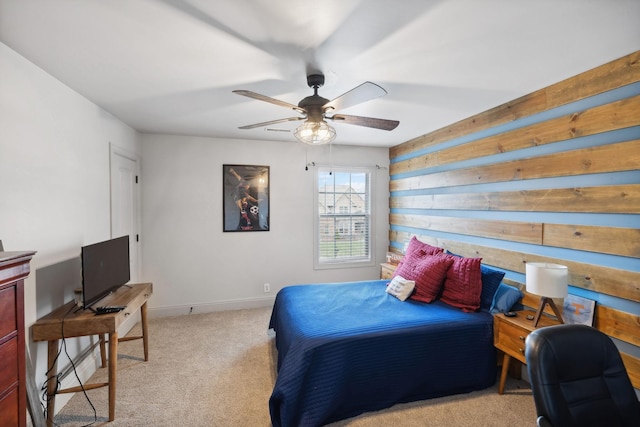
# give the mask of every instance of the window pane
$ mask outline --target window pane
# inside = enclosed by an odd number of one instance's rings
[[[369,173],[361,171],[332,171],[319,169],[318,174],[318,259],[319,263],[358,262],[370,260],[370,238]]]

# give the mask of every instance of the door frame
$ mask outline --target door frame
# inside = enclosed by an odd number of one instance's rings
[[[113,239],[114,228],[113,225],[113,201],[115,196],[113,182],[113,170],[114,156],[118,156],[123,157],[135,162],[135,174],[137,178],[137,185],[134,186],[134,196],[135,200],[137,217],[133,219],[135,224],[138,238],[135,245],[137,260],[137,271],[133,272],[135,276],[131,279],[139,280],[141,276],[142,266],[142,259],[140,235],[141,233],[141,197],[139,183],[140,185],[140,158],[136,153],[118,146],[111,142],[109,144],[110,149],[109,160],[109,175],[110,197],[110,234]]]

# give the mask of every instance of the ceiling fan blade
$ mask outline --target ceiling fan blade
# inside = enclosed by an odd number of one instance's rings
[[[250,129],[267,126],[269,125],[293,121],[305,120],[307,118],[305,117],[292,117],[288,118],[280,119],[249,125],[239,127],[239,129]]]
[[[373,128],[390,131],[394,129],[399,125],[399,121],[367,117],[348,115],[339,114],[329,117],[324,118],[345,123],[355,125]]]
[[[365,82],[349,91],[330,101],[323,106],[324,109],[330,108],[334,110],[341,110],[382,96],[387,94],[386,90],[378,85],[371,82]]]
[[[233,90],[233,94],[234,93],[245,96],[251,98],[263,101],[288,108],[290,108],[303,114],[307,113],[302,109],[296,105],[283,101],[260,94],[251,91],[245,90]]]

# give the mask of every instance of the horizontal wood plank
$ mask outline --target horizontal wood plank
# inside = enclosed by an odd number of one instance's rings
[[[478,167],[434,173],[390,181],[390,191],[401,191],[478,184],[567,176],[635,170],[640,169],[640,140],[633,140],[624,142],[595,147],[581,149]]]
[[[402,245],[410,240],[413,236],[426,243],[444,248],[454,253],[468,257],[483,257],[483,263],[500,268],[525,274],[525,262],[544,262],[557,263],[568,266],[569,271],[569,283],[573,286],[633,301],[640,302],[640,272],[620,269],[584,263],[563,259],[543,256],[522,252],[466,243],[450,239],[438,238],[423,234],[417,234],[394,230],[390,230],[389,238],[390,242],[397,242]]]
[[[411,153],[459,137],[510,122],[520,118],[544,111],[601,93],[629,84],[640,81],[640,50],[603,65],[514,100],[432,132],[390,148],[389,153],[391,159]]]
[[[626,369],[629,376],[632,384],[635,388],[640,389],[640,359],[637,358],[623,352],[621,352],[621,356]]]
[[[549,105],[563,105],[573,101],[585,98],[636,82],[640,81],[640,50],[630,54],[547,87],[545,91]]]
[[[448,232],[468,235],[506,239],[513,241],[537,244],[542,244],[542,225],[538,223],[509,221],[497,221],[477,219],[420,215],[396,214],[390,214],[390,223],[394,225],[419,228],[427,230]]]
[[[640,258],[640,229],[578,225],[556,224],[549,224],[545,223],[543,226],[543,245],[610,254],[631,257]]]
[[[640,213],[640,184],[593,187],[586,187],[496,192],[441,194],[406,196],[391,196],[390,201],[390,207],[398,209],[435,209],[495,211],[559,212],[633,213]]]
[[[547,104],[545,91],[541,90],[509,102],[479,114],[455,123],[451,125],[413,139],[389,149],[390,158],[393,158],[404,155],[481,130],[490,128],[503,123],[507,123],[545,110]]]
[[[575,113],[481,139],[457,146],[390,164],[390,175],[405,173],[477,158],[543,145],[634,126],[640,124],[638,113],[640,109],[640,96],[621,100],[580,112]]]
[[[614,309],[606,306],[596,305],[596,309],[594,325],[600,330],[617,339],[627,342],[636,346],[640,346],[640,316]]]

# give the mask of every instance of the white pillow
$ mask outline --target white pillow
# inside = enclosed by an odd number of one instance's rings
[[[407,280],[400,276],[395,276],[386,288],[386,292],[398,298],[399,300],[404,301],[407,299],[414,289],[415,285],[415,281],[411,280]]]

